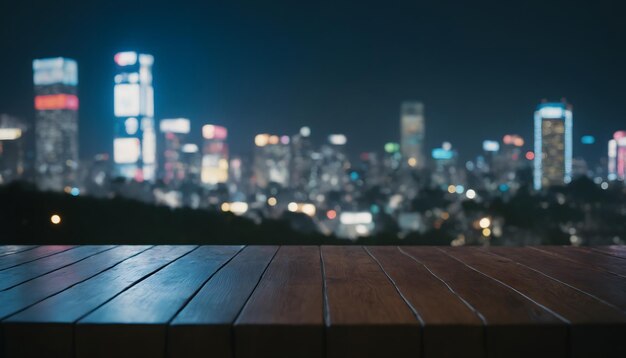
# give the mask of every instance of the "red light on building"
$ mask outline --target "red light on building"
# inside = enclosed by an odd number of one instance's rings
[[[525,158],[528,160],[534,160],[535,156],[535,155],[532,151],[528,151],[525,155]]]
[[[79,105],[79,101],[77,96],[73,95],[61,94],[56,94],[54,95],[41,95],[35,97],[35,109],[40,110],[78,110]]]

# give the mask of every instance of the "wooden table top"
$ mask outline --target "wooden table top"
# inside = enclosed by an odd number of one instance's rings
[[[485,248],[472,247],[370,246],[101,246],[52,246],[16,245],[0,247],[0,357],[434,357],[626,357],[626,247],[614,246],[586,248],[567,247]]]

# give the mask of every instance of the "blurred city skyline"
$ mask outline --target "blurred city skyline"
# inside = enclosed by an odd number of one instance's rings
[[[0,61],[0,110],[34,123],[32,72],[32,59],[62,56],[78,61],[80,110],[79,117],[80,158],[87,158],[101,152],[112,153],[114,53],[125,50],[135,50],[154,55],[155,119],[188,117],[199,140],[200,126],[209,123],[228,127],[232,153],[250,154],[256,133],[294,134],[303,126],[311,127],[313,140],[321,143],[330,132],[348,135],[348,152],[353,156],[366,151],[382,151],[384,143],[399,140],[400,103],[409,99],[424,102],[426,124],[425,149],[430,150],[449,140],[465,160],[480,152],[483,139],[501,140],[503,135],[513,133],[531,139],[533,111],[542,98],[557,102],[564,96],[574,107],[574,155],[595,161],[606,153],[606,141],[623,126],[623,81],[625,77],[623,41],[626,28],[617,15],[617,4],[605,2],[582,6],[566,6],[566,2],[510,4],[484,3],[480,5],[399,5],[377,9],[361,6],[318,6],[275,4],[265,7],[251,3],[244,5],[127,4],[112,2],[105,4],[23,2],[3,5],[0,28],[6,55]],[[592,134],[597,140],[595,146],[581,146],[580,137]]]

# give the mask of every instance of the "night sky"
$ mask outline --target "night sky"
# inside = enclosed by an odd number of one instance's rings
[[[425,102],[428,149],[448,139],[466,159],[480,152],[482,139],[500,139],[505,133],[520,133],[531,145],[532,113],[542,97],[557,101],[564,97],[574,105],[574,154],[595,159],[606,152],[606,142],[615,130],[626,129],[626,15],[621,1],[531,1],[325,2],[215,2],[83,1],[4,1],[0,6],[0,111],[33,121],[32,58],[63,56],[77,59],[79,68],[80,126],[81,158],[112,150],[114,53],[124,50],[135,50],[153,54],[156,118],[190,117],[197,133],[203,123],[221,124],[229,128],[232,152],[245,154],[251,150],[255,133],[294,134],[302,125],[309,125],[318,144],[332,131],[347,134],[350,153],[382,149],[382,144],[399,138],[399,110],[402,100],[416,99]],[[583,149],[579,140],[584,133],[597,136],[598,144]]]

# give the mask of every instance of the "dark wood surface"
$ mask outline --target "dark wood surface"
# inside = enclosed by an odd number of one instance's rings
[[[619,246],[584,248],[567,247],[489,248],[468,247],[304,246],[40,246],[16,245],[0,247],[0,357],[399,357],[626,357],[626,250]]]

